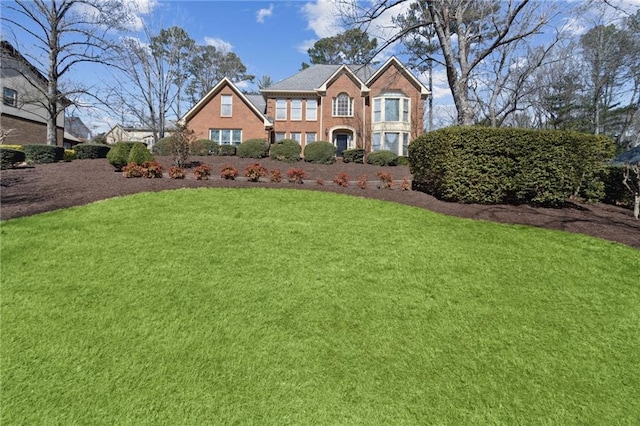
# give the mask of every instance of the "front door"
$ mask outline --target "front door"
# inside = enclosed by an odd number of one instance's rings
[[[347,149],[348,145],[348,143],[349,135],[345,134],[337,134],[335,139],[336,151],[336,155],[337,157],[341,157],[344,155],[341,153]]]

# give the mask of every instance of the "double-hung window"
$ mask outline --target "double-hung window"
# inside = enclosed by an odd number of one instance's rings
[[[226,117],[231,117],[232,115],[232,96],[230,95],[222,95],[221,98],[221,116]]]
[[[242,129],[210,129],[210,139],[220,145],[239,145],[242,141]]]
[[[17,107],[17,100],[18,96],[17,91],[6,87],[4,87],[3,90],[3,103],[8,106]]]
[[[408,98],[405,98],[401,93],[389,93],[373,99],[373,123],[384,122],[400,122],[409,123],[410,103]]]
[[[276,120],[286,120],[287,118],[287,100],[285,99],[277,99],[276,102]]]
[[[305,135],[305,143],[307,144],[312,143],[316,141],[316,133],[314,132],[307,132]]]
[[[307,99],[306,102],[306,120],[309,121],[316,121],[317,119],[317,108],[318,104],[316,99]]]
[[[291,140],[293,140],[297,142],[299,144],[301,144],[301,135],[303,135],[299,132],[291,132],[290,134]]]
[[[291,120],[295,120],[297,121],[302,119],[302,100],[298,99],[295,99],[291,100]]]
[[[340,93],[337,97],[333,99],[333,116],[353,116],[353,99],[346,93]]]

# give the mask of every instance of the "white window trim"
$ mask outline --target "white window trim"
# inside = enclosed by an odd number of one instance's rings
[[[383,130],[378,132],[378,131],[372,133],[371,140],[371,148],[372,152],[376,152],[373,147],[374,147],[374,135],[380,135],[380,150],[389,150],[385,143],[387,133],[394,133],[398,134],[397,149],[394,153],[399,156],[403,156],[404,146],[403,146],[405,134],[407,139],[407,147],[410,142],[410,132],[399,130]]]
[[[209,128],[209,138],[215,142],[220,145],[226,145],[228,144],[223,144],[222,139],[222,131],[230,131],[230,140],[228,145],[232,145],[235,146],[239,145],[242,141],[242,133],[243,133],[242,129],[217,128]],[[239,132],[240,137],[238,144],[234,144],[233,139],[234,132]],[[213,134],[214,130],[219,132],[219,136],[217,140],[213,138]]]
[[[340,92],[332,101],[332,117],[353,117],[354,111],[354,98],[350,96],[345,92]],[[338,100],[342,95],[346,95],[347,100],[348,104],[347,105],[347,110],[348,108],[347,114],[338,114]]]
[[[371,115],[372,123],[398,123],[411,124],[411,98],[397,94],[376,96],[373,101],[374,103]],[[386,113],[386,106],[385,104],[387,99],[393,99],[398,100],[399,105],[398,106],[399,109],[398,120],[387,120]],[[375,118],[375,102],[380,101],[380,120],[376,121]],[[407,101],[407,110],[404,109],[405,101]],[[406,112],[407,120],[403,120]]]
[[[317,121],[318,111],[318,103],[317,99],[309,99],[305,100],[305,117],[306,121]],[[316,106],[312,109],[309,108],[309,102],[314,102]],[[313,111],[315,115],[315,117],[313,118],[309,118],[309,111]]]
[[[315,132],[305,132],[305,145],[309,143],[315,142],[318,140],[317,137],[317,133]],[[308,136],[313,134],[314,140],[310,142]]]
[[[9,88],[7,87],[3,87],[3,104],[8,106],[15,107],[17,108],[18,102],[18,92],[14,89]],[[11,91],[12,92],[12,96],[8,96],[4,93],[7,91]]]
[[[293,121],[302,121],[302,111],[303,113],[302,100],[300,99],[292,99],[290,102],[290,109],[291,107],[290,116],[290,120]],[[298,117],[294,117],[294,102],[299,102],[299,108],[296,110],[300,113]]]
[[[286,121],[288,116],[287,112],[288,108],[288,103],[286,99],[276,99],[275,110],[276,108],[276,118],[274,118],[278,121]],[[284,102],[284,108],[279,110],[278,105],[279,101],[280,102]],[[284,111],[284,118],[278,117],[278,112],[280,111]]]
[[[221,108],[220,113],[221,117],[232,117],[233,115],[233,99],[232,95],[221,95]],[[225,106],[229,106],[229,114],[225,114],[224,112]],[[225,100],[226,99],[230,100],[228,104],[224,102]]]

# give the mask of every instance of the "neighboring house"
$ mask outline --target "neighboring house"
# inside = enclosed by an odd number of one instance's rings
[[[83,142],[88,142],[91,138],[91,132],[90,130],[79,117],[71,116],[69,117],[65,117],[65,132]]]
[[[114,144],[118,142],[129,141],[137,141],[145,143],[150,148],[152,148],[154,143],[153,130],[144,128],[128,127],[124,127],[117,123],[114,127],[105,134],[105,139],[108,144]],[[165,137],[171,135],[170,131],[165,130]]]
[[[303,147],[314,141],[325,140],[333,143],[339,157],[345,149],[360,148],[370,152],[380,150],[390,150],[399,155],[407,155],[407,144],[423,132],[424,101],[430,92],[397,58],[393,57],[377,69],[364,65],[314,65],[261,91],[261,95],[245,95],[228,79],[223,79],[180,120],[195,133],[196,138],[209,138],[221,144],[232,144],[237,145],[246,140],[256,138],[268,139],[271,143],[283,139],[293,139]]]
[[[0,127],[5,131],[12,130],[3,142],[6,144],[47,144],[47,124],[46,98],[42,93],[46,93],[48,81],[41,72],[28,61],[9,43],[5,41],[0,41],[0,78],[2,89],[2,103],[0,103]],[[58,115],[57,124],[57,145],[62,147],[64,138],[64,110]],[[60,105],[61,108],[68,105]]]

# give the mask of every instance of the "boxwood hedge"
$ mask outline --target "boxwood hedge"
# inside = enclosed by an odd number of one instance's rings
[[[304,160],[307,162],[321,164],[333,164],[335,160],[336,149],[332,143],[325,141],[318,141],[309,144],[305,146],[304,151]]]
[[[117,142],[110,150],[107,155],[107,159],[111,165],[113,165],[116,171],[121,171],[122,168],[128,164],[129,153],[136,142]]]
[[[266,139],[251,139],[241,143],[237,148],[236,153],[237,156],[243,158],[253,158],[257,159],[264,158],[268,156],[269,149],[269,145]]]
[[[614,143],[606,137],[566,131],[548,131],[508,128],[452,127],[424,134],[409,145],[409,160],[415,188],[432,194],[446,200],[473,203],[525,203],[555,206],[562,205],[570,195],[579,195],[594,199],[604,197],[604,186],[600,178],[606,161],[613,157]]]
[[[380,150],[382,151],[377,151],[370,154],[367,158],[367,163],[369,164],[381,166],[396,166],[398,158],[397,154],[396,154],[391,151],[385,150]]]
[[[57,146],[38,144],[34,144],[32,145],[23,145],[24,153],[25,151],[26,162],[33,164],[53,163],[59,161],[63,161],[64,157],[64,148]]]
[[[284,139],[276,142],[271,146],[270,151],[270,157],[275,160],[283,161],[291,163],[299,161],[301,152],[301,147],[296,141],[288,139]]]
[[[364,149],[349,149],[343,151],[343,163],[347,163],[351,162],[363,164],[364,163],[364,159],[366,152]]]
[[[111,148],[111,146],[105,145],[103,144],[85,143],[74,146],[74,150],[78,159],[88,159],[107,158],[107,155]]]
[[[11,167],[17,163],[21,163],[25,161],[25,153],[21,150],[14,149],[10,148],[0,147],[0,169],[6,169]]]

